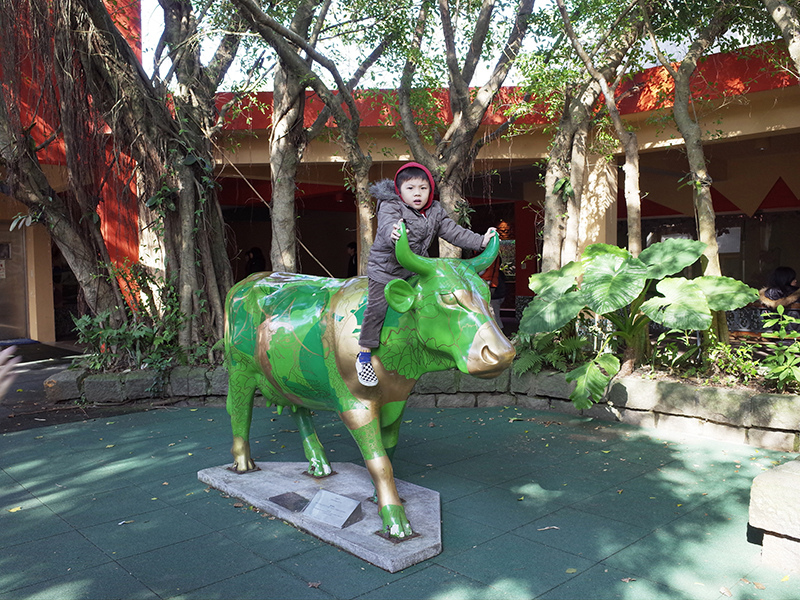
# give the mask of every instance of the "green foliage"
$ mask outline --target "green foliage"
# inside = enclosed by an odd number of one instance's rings
[[[526,372],[538,373],[545,368],[550,368],[564,372],[572,365],[586,358],[586,353],[589,348],[589,341],[583,337],[556,332],[542,333],[531,336],[521,333],[516,336],[514,342],[517,352],[517,357],[512,368],[516,374],[522,374]]]
[[[600,354],[596,358],[581,365],[569,372],[565,378],[567,382],[575,382],[576,386],[574,391],[570,394],[570,398],[577,409],[589,409],[593,402],[604,396],[607,387],[611,380],[620,368],[620,363],[617,357],[611,354]]]
[[[674,330],[705,330],[711,325],[713,310],[734,310],[758,298],[756,291],[742,283],[726,277],[703,277],[691,281],[681,277],[669,277],[696,262],[702,254],[706,244],[692,240],[672,238],[652,245],[635,258],[625,249],[604,244],[594,244],[586,248],[579,262],[571,262],[560,269],[530,276],[530,287],[537,295],[524,311],[520,324],[520,332],[531,336],[560,329],[581,315],[600,315],[614,325],[590,366],[576,370],[573,377],[580,384],[571,397],[576,406],[585,406],[588,397],[595,402],[601,399],[606,386],[618,371],[619,363],[606,358],[605,346],[609,345],[629,355],[632,351],[634,361],[640,363],[647,353],[649,342],[647,338],[649,323],[654,321]],[[646,299],[653,282],[658,295]]]
[[[748,384],[759,376],[759,362],[753,357],[757,346],[743,344],[738,346],[717,343],[708,348],[703,357],[703,367],[704,371],[713,375],[723,375],[730,376],[744,384]]]
[[[672,374],[683,372],[695,368],[701,356],[701,346],[691,339],[688,331],[673,329],[660,334],[657,338],[650,362],[653,369],[660,369],[665,370]],[[720,344],[714,348],[720,347],[731,348],[727,345]]]
[[[768,344],[769,355],[761,361],[764,368],[764,378],[775,386],[778,391],[792,390],[796,391],[800,386],[800,333],[797,329],[800,324],[800,319],[787,315],[783,306],[777,306],[776,311],[765,316],[764,323],[765,327],[777,327],[777,331],[762,334],[763,337],[777,339],[777,342]]]
[[[113,325],[110,310],[93,316],[85,315],[74,320],[80,344],[85,345],[87,357],[81,360],[86,367],[93,370],[110,371],[138,368],[152,368],[161,372],[177,364],[186,364],[187,358],[180,347],[178,337],[185,318],[180,309],[179,296],[174,286],[153,276],[139,263],[115,269],[115,275],[123,282],[122,289],[128,290],[129,302],[125,307],[127,321],[118,326]]]

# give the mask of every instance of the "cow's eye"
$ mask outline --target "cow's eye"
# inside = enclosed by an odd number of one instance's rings
[[[454,293],[445,293],[440,296],[443,304],[449,306],[458,306],[458,301]]]

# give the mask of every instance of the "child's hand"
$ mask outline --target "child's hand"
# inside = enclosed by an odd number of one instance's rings
[[[401,233],[401,225],[404,221],[401,219],[393,225],[393,229],[391,235],[391,239],[394,244],[399,240]]]
[[[482,243],[482,247],[486,247],[491,239],[492,235],[498,234],[497,233],[497,231],[495,227],[490,227],[485,234]]]

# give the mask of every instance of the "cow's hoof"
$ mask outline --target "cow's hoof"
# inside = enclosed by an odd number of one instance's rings
[[[384,530],[388,533],[390,537],[401,539],[414,535],[410,525],[406,517],[404,507],[397,505],[387,505],[379,510],[382,521]]]
[[[326,462],[315,460],[309,461],[309,466],[307,472],[311,475],[315,477],[325,477],[331,474],[332,470],[329,464]]]
[[[244,466],[240,466],[239,463],[235,462],[228,469],[238,474],[243,474],[262,470],[255,465],[254,461],[250,460],[249,463],[243,463]]]

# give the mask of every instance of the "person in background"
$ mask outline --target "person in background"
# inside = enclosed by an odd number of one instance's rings
[[[347,274],[347,278],[358,276],[357,254],[357,242],[351,242],[347,244],[347,251],[349,256],[348,263]]]
[[[247,261],[245,267],[245,275],[248,276],[254,273],[261,272],[266,270],[266,261],[262,251],[259,247],[253,247],[246,253]]]
[[[14,379],[13,368],[21,361],[21,357],[13,355],[16,350],[16,346],[11,345],[0,352],[0,401],[4,398],[7,391]]]
[[[490,303],[494,316],[496,322],[502,331],[503,326],[500,314],[501,306],[506,294],[506,281],[504,273],[502,271],[500,257],[498,256],[495,260],[480,276],[488,283],[490,290]]]
[[[789,267],[781,266],[775,269],[770,276],[766,287],[759,290],[759,298],[762,304],[770,308],[775,308],[779,305],[786,306],[800,301],[800,288],[798,288],[795,270]]]

